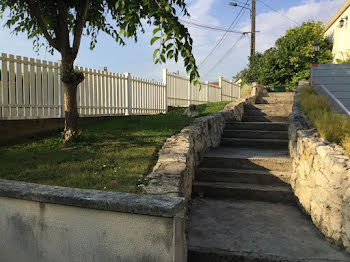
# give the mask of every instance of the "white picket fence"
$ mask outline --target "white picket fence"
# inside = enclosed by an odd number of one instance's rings
[[[167,112],[168,106],[185,106],[210,102],[227,101],[239,98],[239,87],[221,77],[219,79],[219,85],[213,85],[206,82],[201,82],[201,88],[190,83],[188,78],[169,73],[164,68],[163,75],[163,83],[134,77],[130,73],[120,74],[80,67],[75,67],[84,73],[85,79],[78,87],[77,93],[78,111],[81,116],[143,115],[163,113]],[[64,117],[63,92],[60,77],[60,63],[24,57],[2,53],[0,57],[1,64],[0,85],[0,119],[27,119],[50,118],[60,118]]]
[[[163,82],[167,87],[168,98],[167,100],[168,106],[183,107],[187,106],[190,104],[201,104],[211,102],[226,101],[230,101],[235,99],[240,98],[240,86],[236,85],[231,81],[226,80],[222,77],[219,77],[218,85],[211,84],[208,82],[200,82],[200,86],[195,86],[190,82],[188,77],[186,77],[171,73],[168,73],[166,69],[164,69],[163,74]]]

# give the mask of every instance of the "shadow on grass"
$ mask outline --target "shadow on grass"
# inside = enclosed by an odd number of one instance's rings
[[[46,184],[82,188],[137,193],[142,193],[142,186],[145,182],[145,176],[151,172],[158,158],[158,152],[166,139],[179,131],[194,120],[183,115],[184,109],[178,109],[163,115],[141,116],[126,117],[81,125],[81,135],[78,140],[70,143],[63,143],[61,137],[61,131],[50,132],[36,137],[25,143],[10,146],[0,147],[0,178]],[[219,111],[229,102],[212,104],[199,106],[200,114],[205,115]]]

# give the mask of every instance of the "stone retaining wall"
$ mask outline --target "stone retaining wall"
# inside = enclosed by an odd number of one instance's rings
[[[253,86],[252,95],[248,97],[229,104],[220,112],[207,116],[195,119],[192,124],[184,128],[177,134],[167,139],[159,153],[159,159],[154,168],[152,173],[148,175],[148,184],[145,188],[145,193],[150,194],[161,195],[173,197],[185,197],[186,201],[190,199],[192,190],[192,182],[194,178],[194,172],[195,168],[200,162],[207,151],[211,148],[216,147],[220,144],[221,138],[226,121],[241,121],[244,111],[244,105],[250,103],[255,103],[256,99],[263,95],[264,91],[264,87],[255,83]]]
[[[307,119],[298,106],[297,96],[298,92],[296,92],[293,108],[293,112],[290,116],[289,139],[290,139],[289,146],[290,152],[293,162],[293,173],[291,177],[291,185],[302,206],[311,217],[314,223],[325,236],[338,245],[345,247],[349,253],[350,251],[350,161],[349,156],[343,148],[322,138],[315,129],[310,129]]]

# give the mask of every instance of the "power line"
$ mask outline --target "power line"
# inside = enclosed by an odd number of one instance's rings
[[[249,32],[245,32],[234,30],[229,30],[225,28],[212,25],[200,23],[199,22],[195,22],[184,20],[186,19],[179,18],[179,20],[183,23],[195,26],[202,28],[208,29],[211,30],[224,31],[229,33],[233,33],[242,34],[247,33]]]
[[[298,23],[287,16],[283,14],[267,4],[261,0],[256,0],[258,1],[267,7],[270,8],[270,9],[278,14],[283,17],[296,24],[297,26],[298,24]]]
[[[204,75],[205,76],[211,71],[216,68],[216,66],[222,62],[230,53],[239,43],[245,35],[244,33],[233,45],[224,55],[211,69],[207,71]]]
[[[250,7],[250,3],[249,5],[248,2],[244,3],[245,2],[235,0],[235,2],[236,2],[240,4],[242,4],[247,7]]]
[[[205,58],[207,59],[209,58],[211,54],[212,54],[220,47],[221,47],[224,42],[229,36],[229,34],[225,34],[227,35],[224,35],[222,39],[219,40],[223,40],[221,42],[219,41],[216,46],[217,47],[214,47],[211,51],[211,53]],[[244,9],[243,11],[238,18],[237,21],[234,26],[236,26],[242,16],[244,15],[245,11]],[[246,32],[242,35],[247,34],[251,32]],[[203,61],[201,64],[203,64],[204,60]],[[208,65],[208,60],[207,63]]]
[[[218,46],[222,44],[222,42],[226,39],[225,36],[227,36],[227,31],[226,31],[219,41],[210,52],[205,58],[199,65],[199,67],[203,65],[216,49]],[[233,25],[237,22],[237,24],[239,20],[242,15],[243,15],[242,12],[244,13],[244,7],[242,7],[240,11],[227,30],[230,30]],[[247,4],[249,0],[247,0],[246,3]]]

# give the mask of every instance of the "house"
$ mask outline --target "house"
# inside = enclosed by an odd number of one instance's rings
[[[235,80],[234,83],[234,84],[242,86],[240,85],[242,85],[243,79],[241,78],[239,78]]]
[[[333,63],[337,63],[337,61],[341,60],[345,60],[350,57],[350,27],[349,23],[350,15],[350,0],[347,0],[344,4],[325,26],[325,36],[330,39],[333,43]]]

